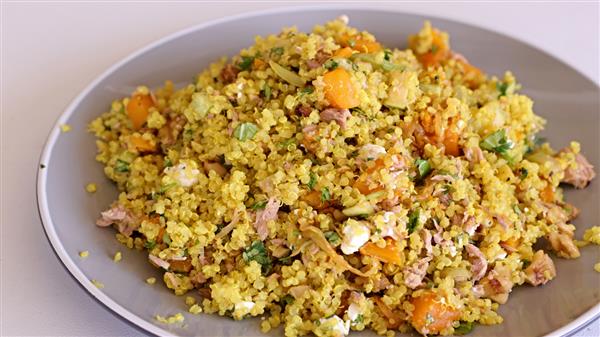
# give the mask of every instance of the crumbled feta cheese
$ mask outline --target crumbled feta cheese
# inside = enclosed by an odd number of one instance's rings
[[[165,168],[164,172],[179,183],[180,186],[185,187],[189,187],[193,185],[198,182],[198,176],[201,172],[191,163],[181,163],[175,166]]]
[[[243,301],[235,304],[235,310],[238,311],[242,311],[247,313],[250,312],[255,305],[255,303],[251,301]]]
[[[386,211],[383,215],[383,220],[384,224],[382,228],[381,236],[384,237],[390,237],[397,240],[398,238],[396,233],[394,229],[395,229],[396,222],[395,215],[393,212]]]
[[[350,304],[347,310],[347,314],[350,321],[355,321],[360,314],[361,314],[361,310],[359,305],[358,304],[353,302],[353,303]]]
[[[341,336],[348,335],[350,330],[350,321],[346,321],[346,322],[336,315],[327,318],[323,318],[319,319],[319,327],[324,330],[331,331],[333,335]]]
[[[366,161],[369,160],[375,160],[382,156],[382,155],[386,154],[386,151],[384,147],[378,145],[372,144],[367,144],[363,146],[360,148],[359,153],[358,159],[359,158]]]
[[[353,219],[349,219],[346,223],[346,225],[343,229],[343,235],[344,237],[341,245],[341,249],[343,253],[347,255],[355,253],[361,247],[369,240],[370,236],[370,232],[369,227],[362,223]]]

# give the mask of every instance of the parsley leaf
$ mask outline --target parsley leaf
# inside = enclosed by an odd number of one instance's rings
[[[432,44],[431,49],[430,49],[432,54],[438,53],[436,52],[440,49],[439,48],[436,44]]]
[[[308,87],[304,87],[301,91],[302,94],[310,94],[314,92],[314,87],[310,86],[306,86]]]
[[[502,155],[503,157],[508,156],[508,152],[513,146],[513,142],[506,138],[505,129],[501,129],[484,138],[480,143],[480,147],[485,150],[495,152]]]
[[[123,160],[119,159],[118,158],[114,168],[116,172],[121,173],[127,172],[130,170],[129,167],[129,163]]]
[[[364,321],[364,317],[363,314],[358,314],[356,318],[352,321],[352,323],[357,324],[362,323]]]
[[[417,169],[417,180],[421,180],[427,176],[431,171],[431,167],[428,161],[424,159],[418,158],[419,159],[415,160],[415,165]]]
[[[145,248],[150,250],[154,248],[156,244],[155,241],[151,240],[144,242],[144,246]]]
[[[498,97],[505,96],[506,96],[509,85],[508,83],[501,82],[497,82],[496,84],[496,88],[499,92],[499,93]]]
[[[257,210],[264,209],[266,207],[267,201],[265,200],[263,201],[258,201],[254,203],[251,207],[252,209],[256,211]]]
[[[469,333],[473,330],[474,326],[474,323],[472,322],[461,321],[459,326],[454,329],[454,334],[457,335],[464,335]]]
[[[168,233],[164,233],[162,238],[163,242],[167,244],[168,245],[172,244],[170,243],[172,242],[170,237]]]
[[[270,86],[267,84],[265,84],[263,88],[262,93],[265,98],[265,99],[269,100],[270,99],[272,94]]]
[[[170,158],[167,157],[164,162],[164,167],[172,167],[173,165],[173,164]]]
[[[321,189],[321,201],[324,202],[325,202],[331,199],[331,195],[329,189],[326,187],[325,187]]]
[[[271,258],[269,257],[266,249],[262,241],[257,240],[252,243],[250,247],[246,248],[242,255],[243,259],[247,262],[255,261],[261,265],[261,270],[263,274],[267,274],[271,270],[272,266]]]
[[[385,61],[389,61],[391,57],[392,53],[392,51],[388,49],[385,49],[384,52],[384,59]]]
[[[250,69],[254,60],[254,57],[248,56],[242,56],[242,60],[238,65],[239,68],[244,71]]]
[[[323,233],[328,242],[332,244],[334,247],[339,245],[340,243],[341,245],[341,239],[339,235],[334,231],[328,231]]]
[[[280,302],[285,306],[286,306],[293,303],[295,300],[293,296],[289,294],[288,294],[283,297],[282,297]]]
[[[237,139],[241,141],[245,141],[253,138],[257,132],[258,131],[258,127],[254,124],[249,122],[247,122],[239,125],[238,125],[234,131],[234,135]]]
[[[408,224],[407,228],[409,234],[413,233],[418,226],[419,226],[419,221],[420,213],[419,209],[417,209],[412,211],[409,215]]]
[[[528,175],[528,170],[524,168],[520,168],[519,171],[520,175],[520,179],[522,180],[526,178]]]
[[[312,190],[313,190],[316,185],[317,181],[317,179],[316,175],[312,172],[310,174],[310,179],[307,185],[311,191]]]
[[[337,68],[339,65],[339,63],[333,59],[328,59],[323,65],[323,67],[329,70],[333,70]]]
[[[274,54],[280,56],[284,53],[284,48],[282,47],[273,47],[270,52],[272,56]]]

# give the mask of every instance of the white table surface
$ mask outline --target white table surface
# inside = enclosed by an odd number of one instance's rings
[[[39,154],[51,126],[72,98],[94,78],[115,62],[148,43],[180,29],[212,19],[243,12],[295,4],[261,3],[213,4],[207,3],[70,3],[59,4],[11,2],[2,2],[2,19],[1,122],[1,198],[0,223],[1,253],[0,258],[1,286],[0,335],[38,335],[135,336],[144,334],[113,315],[84,292],[67,273],[53,253],[43,233],[36,207],[34,182]],[[570,4],[564,3],[522,4],[514,3],[462,4],[442,3],[438,4],[394,3],[371,4],[376,8],[387,8],[450,18],[495,30],[518,38],[552,53],[598,83],[599,75],[599,2]],[[576,336],[600,336],[600,325],[597,321],[576,334]]]

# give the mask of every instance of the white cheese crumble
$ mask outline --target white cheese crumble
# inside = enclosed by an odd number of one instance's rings
[[[372,144],[366,144],[360,148],[358,158],[359,158],[366,161],[369,160],[375,160],[382,156],[382,155],[386,154],[386,151],[384,147],[378,145]]]
[[[331,331],[333,335],[339,336],[348,335],[350,330],[350,321],[346,321],[346,322],[336,315],[327,318],[323,318],[319,319],[319,323],[320,328],[324,330]]]
[[[193,185],[198,182],[198,176],[200,172],[195,166],[190,163],[181,163],[176,166],[165,168],[164,173],[168,175],[172,178],[177,181],[180,186],[185,187],[189,187]]]
[[[358,221],[351,219],[346,222],[346,225],[343,229],[343,240],[341,245],[341,249],[344,254],[348,255],[352,254],[356,252],[369,240],[370,236],[370,232],[369,227]]]

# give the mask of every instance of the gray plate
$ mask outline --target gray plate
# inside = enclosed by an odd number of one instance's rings
[[[508,69],[512,70],[524,87],[523,92],[534,99],[536,112],[549,121],[543,134],[558,148],[567,145],[570,140],[578,140],[592,164],[599,168],[599,89],[594,83],[552,56],[514,39],[483,29],[447,20],[385,11],[320,7],[312,8],[279,10],[245,15],[215,21],[185,30],[165,38],[135,53],[109,69],[86,88],[68,107],[51,132],[40,161],[47,167],[38,172],[38,204],[45,231],[56,253],[71,274],[90,294],[119,315],[145,330],[154,334],[246,336],[261,336],[258,319],[237,322],[217,316],[185,314],[185,324],[168,326],[153,321],[155,314],[167,315],[186,311],[183,299],[172,295],[161,283],[159,273],[147,263],[145,254],[127,250],[115,241],[113,231],[96,227],[94,222],[100,211],[106,208],[117,196],[117,190],[104,176],[102,168],[94,159],[96,151],[94,137],[86,132],[86,125],[94,118],[108,109],[111,100],[129,94],[139,83],[158,87],[166,78],[178,83],[189,82],[195,74],[223,55],[235,55],[240,49],[252,44],[254,36],[278,33],[282,27],[294,24],[304,31],[346,13],[353,26],[370,31],[384,44],[404,48],[409,34],[419,31],[424,19],[431,19],[434,25],[450,33],[453,49],[461,52],[474,64],[492,74],[501,75]],[[555,259],[558,272],[557,278],[545,286],[534,288],[525,286],[516,288],[500,311],[506,321],[502,325],[477,327],[471,336],[521,336],[564,335],[588,322],[600,313],[600,274],[593,271],[593,264],[600,261],[600,253],[597,247],[587,247],[582,250],[582,257],[572,261]],[[599,184],[597,180],[583,191],[566,190],[567,199],[583,210],[575,223],[578,227],[577,236],[581,237],[585,228],[599,223]],[[85,193],[84,186],[89,182],[96,182],[99,188],[96,194]],[[123,251],[123,260],[117,264],[109,258],[118,250]],[[58,126],[66,122],[74,127],[70,133],[60,133]],[[101,291],[92,285],[90,279],[97,279],[106,285]],[[143,281],[151,275],[160,280],[151,287]],[[80,250],[90,250],[90,256],[83,261],[77,256]],[[283,333],[280,329],[271,335]]]

